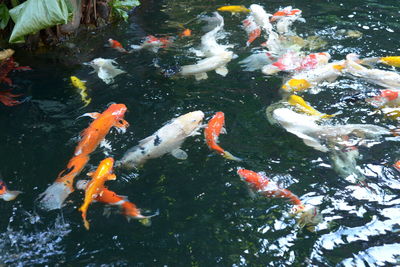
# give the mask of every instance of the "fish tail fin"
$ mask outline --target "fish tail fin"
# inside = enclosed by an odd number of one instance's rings
[[[1,198],[6,201],[11,201],[15,199],[20,193],[23,193],[20,191],[10,191],[6,190],[8,191],[2,195]]]
[[[301,228],[306,227],[309,231],[314,232],[315,230],[315,226],[322,221],[322,217],[319,212],[318,208],[312,205],[296,205],[294,208],[296,211],[295,215],[298,215],[297,219],[298,223],[298,224]]]
[[[367,58],[360,60],[359,64],[365,65],[369,67],[373,67],[375,65],[379,62],[381,58],[377,57],[373,57],[371,58]]]
[[[231,160],[238,161],[242,161],[242,159],[237,157],[236,157],[229,152],[228,151],[224,151],[222,155],[224,158]]]
[[[91,229],[90,228],[90,225],[86,218],[86,216],[83,220],[84,222],[84,226],[86,229],[87,230]]]
[[[42,209],[49,210],[60,209],[65,200],[72,191],[71,188],[66,185],[62,182],[55,182],[47,188],[46,191],[41,194],[40,194],[38,199],[41,203],[39,204]]]
[[[162,68],[161,67],[161,72],[163,76],[168,78],[173,76],[180,72],[181,70],[181,66],[168,66],[170,67]]]
[[[130,47],[134,50],[140,50],[143,48],[139,45],[131,45]]]
[[[140,218],[139,219],[138,221],[143,225],[147,227],[151,226],[151,218],[155,216],[159,215],[159,210],[157,210],[154,214],[146,216],[141,215],[136,218]]]

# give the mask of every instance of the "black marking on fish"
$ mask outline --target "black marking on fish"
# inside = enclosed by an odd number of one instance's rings
[[[162,141],[160,137],[157,135],[156,134],[156,138],[154,140],[154,146],[158,146],[161,142]]]
[[[141,146],[139,146],[139,150],[141,150],[141,154],[143,154],[144,156],[145,152],[145,148]]]
[[[62,177],[68,174],[72,171],[74,170],[75,166],[72,166],[72,167],[65,169],[60,173],[59,177]]]

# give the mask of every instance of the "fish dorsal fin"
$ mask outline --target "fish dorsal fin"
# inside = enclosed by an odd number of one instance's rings
[[[85,116],[89,117],[93,119],[96,119],[102,114],[97,112],[93,112],[91,113],[86,113],[78,117],[78,118],[85,117]]]
[[[215,72],[220,75],[225,77],[228,73],[228,69],[224,66],[220,67],[216,69],[215,68]]]
[[[179,148],[176,149],[172,151],[171,150],[171,155],[180,160],[186,160],[188,157],[187,153],[181,149]]]
[[[149,136],[139,141],[139,146],[142,145],[143,145],[149,142],[154,141],[152,140],[156,137],[154,135],[150,135],[152,136]]]

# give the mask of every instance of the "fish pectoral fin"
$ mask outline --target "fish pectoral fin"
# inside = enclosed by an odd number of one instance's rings
[[[195,78],[197,81],[200,80],[207,79],[208,77],[207,73],[203,72],[204,73],[195,74]]]
[[[221,130],[221,132],[219,133],[223,134],[227,134],[227,131],[225,127],[222,127]]]
[[[114,174],[109,174],[107,178],[109,180],[116,180],[116,175]]]
[[[188,157],[187,153],[181,149],[178,148],[178,149],[173,150],[171,153],[171,155],[180,160],[186,160]]]
[[[93,177],[94,172],[88,172],[86,175],[91,177],[92,175]]]
[[[228,68],[227,70],[226,66],[221,66],[223,67],[220,67],[216,69],[215,70],[216,73],[220,75],[225,77],[228,73]]]
[[[122,129],[120,130],[125,130],[129,125],[129,124],[126,120],[122,119],[118,121],[117,121],[114,126],[117,128]]]
[[[85,116],[89,117],[93,119],[97,119],[101,114],[97,112],[92,112],[94,113],[86,113],[78,117],[78,118],[85,117]]]

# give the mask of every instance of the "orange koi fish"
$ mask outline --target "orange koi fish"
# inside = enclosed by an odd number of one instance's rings
[[[11,89],[8,90],[0,91],[0,102],[4,104],[6,106],[15,106],[21,104],[23,101],[16,100],[15,98],[22,96],[21,94],[13,94],[11,91]]]
[[[299,9],[294,9],[290,6],[289,6],[287,7],[286,7],[277,11],[277,12],[273,14],[270,20],[272,22],[284,17],[298,16],[303,12]]]
[[[0,199],[2,199],[6,201],[11,201],[15,199],[20,193],[23,193],[20,191],[12,191],[8,190],[8,189],[4,181],[0,180]]]
[[[252,16],[248,16],[245,20],[242,21],[243,26],[245,30],[248,35],[248,39],[246,43],[246,46],[248,46],[255,40],[259,37],[261,36],[261,28],[257,25]]]
[[[271,198],[287,198],[294,206],[291,211],[296,215],[299,214],[298,222],[301,227],[307,226],[310,231],[314,230],[313,226],[314,226],[320,222],[321,218],[318,214],[318,210],[316,207],[308,205],[304,205],[300,199],[288,189],[282,188],[272,181],[271,181],[265,176],[259,173],[250,170],[244,169],[238,169],[237,173],[254,191],[258,192],[262,195]]]
[[[398,160],[398,162],[397,160],[395,164],[393,164],[393,167],[397,169],[399,172],[400,170],[400,160]]]
[[[89,206],[92,202],[101,192],[104,187],[104,183],[109,180],[115,180],[116,178],[115,174],[111,173],[113,172],[114,158],[107,158],[102,160],[94,173],[88,173],[88,175],[92,177],[92,179],[87,186],[85,192],[85,196],[83,205],[79,209],[82,213],[82,220],[83,218],[85,228],[89,231],[89,223],[87,220],[87,211]]]
[[[123,47],[121,43],[117,41],[110,38],[111,39],[108,39],[109,46],[114,49],[120,52],[127,53],[129,52],[125,49]]]
[[[147,49],[155,53],[157,53],[160,48],[165,48],[171,44],[172,42],[172,38],[168,37],[162,38],[158,38],[152,35],[147,35],[149,36],[146,36],[142,44],[140,45],[131,45],[131,48],[135,50]]]
[[[223,112],[217,112],[209,121],[204,133],[206,141],[207,144],[210,149],[215,151],[219,154],[228,159],[231,160],[241,161],[241,159],[234,156],[230,153],[231,152],[226,151],[217,144],[218,142],[218,138],[221,133],[226,133],[224,126],[225,125],[224,114]]]
[[[136,205],[128,200],[127,197],[118,195],[114,192],[105,187],[104,187],[99,190],[100,193],[92,200],[94,201],[104,203],[108,205],[114,206],[118,206],[121,210],[122,215],[126,216],[127,220],[129,221],[133,219],[139,220],[139,222],[146,226],[150,226],[151,224],[150,218],[154,216],[158,215],[158,211],[155,215],[147,216],[142,215],[140,209],[137,208]],[[82,181],[78,181],[76,187],[79,189],[86,189],[89,181],[85,180],[80,180]]]
[[[112,127],[116,127],[118,130],[125,131],[130,124],[122,118],[127,110],[126,106],[123,104],[112,104],[102,113],[88,113],[81,116],[89,116],[95,119],[81,134],[81,139],[76,148],[74,154],[74,156],[69,162],[66,169],[61,172],[54,183],[47,188],[45,192],[41,194],[41,206],[47,210],[59,209],[70,193],[74,191],[73,184],[74,179],[82,171],[89,159],[89,154],[93,152],[105,137]]]
[[[384,106],[391,107],[399,107],[400,105],[399,91],[397,91],[386,89],[388,90],[382,90],[380,91],[380,95],[372,97],[373,98],[366,99],[366,102],[376,107],[386,107]]]
[[[190,37],[192,33],[193,32],[189,29],[186,29],[182,31],[179,35],[181,37]]]

